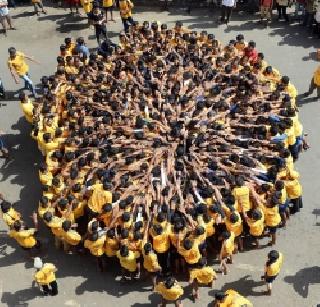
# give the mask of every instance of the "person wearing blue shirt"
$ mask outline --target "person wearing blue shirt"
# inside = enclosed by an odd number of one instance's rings
[[[82,54],[88,58],[90,54],[89,49],[85,44],[84,38],[80,37],[79,39],[78,37],[76,48],[75,46],[75,51],[80,54]]]

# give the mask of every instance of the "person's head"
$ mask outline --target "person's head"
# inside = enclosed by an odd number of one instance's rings
[[[192,249],[193,245],[193,243],[190,239],[186,238],[183,242],[183,246],[185,250],[189,250]]]
[[[72,221],[67,220],[63,222],[62,225],[62,229],[66,232],[70,230],[72,225],[71,222]]]
[[[278,191],[282,191],[282,190],[284,187],[284,182],[281,180],[277,180],[275,183],[275,189]]]
[[[40,205],[44,208],[46,208],[48,205],[48,198],[46,196],[42,196],[40,199]]]
[[[229,231],[225,230],[227,231],[222,232],[221,236],[223,240],[225,240],[229,239],[231,235]]]
[[[230,215],[230,222],[233,223],[233,224],[238,222],[239,220],[239,216],[236,212],[232,212]]]
[[[148,242],[147,244],[146,242],[143,248],[144,248],[144,252],[147,256],[152,250],[152,244]]]
[[[3,201],[1,204],[1,209],[2,213],[7,213],[10,209],[12,206],[10,205],[12,204],[6,201]]]
[[[121,239],[127,239],[129,236],[129,232],[127,228],[123,228],[121,231]]]
[[[10,47],[8,50],[9,55],[11,59],[15,59],[16,55],[16,49],[14,47]]]
[[[102,208],[103,213],[110,213],[112,210],[112,205],[111,203],[107,203],[103,205]]]
[[[285,86],[289,85],[290,80],[288,76],[283,76],[281,79],[281,84],[283,84]]]
[[[260,220],[262,217],[262,213],[258,210],[256,209],[252,211],[252,215],[251,215],[253,220],[256,221]]]
[[[204,234],[205,230],[203,226],[197,226],[195,230],[195,234],[196,236],[200,236]]]
[[[157,235],[161,235],[163,231],[163,227],[162,226],[158,224],[154,224],[153,227],[153,229],[156,234]]]
[[[129,255],[129,251],[128,246],[124,245],[123,244],[120,248],[120,253],[121,257],[127,257]]]
[[[113,239],[115,236],[115,230],[112,228],[108,230],[107,233],[107,237],[111,239]]]
[[[256,47],[256,43],[253,41],[249,41],[248,46],[249,49],[252,50]]]
[[[97,231],[95,231],[91,233],[90,237],[90,241],[93,241],[94,242],[98,240],[99,236]]]
[[[223,303],[227,295],[225,292],[220,291],[215,294],[215,298],[216,302],[221,303]]]
[[[176,281],[176,280],[175,278],[170,276],[171,277],[169,277],[165,280],[164,284],[167,289],[171,289],[174,285]]]
[[[238,176],[238,178],[237,176],[235,180],[236,186],[241,187],[244,185],[244,177],[242,176]]]
[[[198,267],[201,268],[205,267],[207,264],[207,259],[205,257],[201,257],[198,262]]]
[[[268,259],[272,261],[274,261],[278,259],[280,255],[279,256],[279,252],[275,250],[271,250],[268,254]]]
[[[21,221],[18,220],[14,222],[13,227],[15,231],[20,231],[22,226]]]

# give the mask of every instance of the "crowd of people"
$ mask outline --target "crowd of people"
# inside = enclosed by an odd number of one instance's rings
[[[320,7],[317,0],[260,0],[258,1],[248,1],[247,6],[248,12],[254,12],[259,11],[260,18],[259,22],[264,22],[267,26],[272,20],[275,14],[279,21],[283,20],[287,22],[291,21],[295,21],[311,29],[320,36]],[[133,23],[132,14],[132,8],[135,6],[131,0],[67,0],[65,1],[58,1],[58,6],[69,7],[71,15],[75,14],[81,16],[87,16],[89,21],[88,25],[93,25],[96,31],[97,39],[101,34],[106,35],[107,31],[106,26],[108,22],[108,11],[110,16],[109,20],[115,22],[113,15],[114,8],[119,8],[120,17],[127,32],[129,25]],[[222,0],[213,2],[216,6],[220,7],[221,14],[218,20],[221,23],[229,24],[233,9],[236,8],[241,1],[231,0]],[[8,8],[8,0],[0,0],[0,19],[5,35],[7,35],[7,29],[15,30]],[[47,15],[47,10],[44,8],[42,0],[31,0],[34,9],[34,13],[39,16],[42,13]],[[195,5],[193,1],[187,0],[182,2],[182,6],[186,6],[189,13]],[[290,17],[287,9],[294,5],[294,10]],[[15,8],[15,2],[11,0],[9,4]]]
[[[32,126],[32,138],[36,141],[44,159],[38,170],[43,193],[39,203],[38,212],[33,215],[34,228],[30,228],[9,202],[2,200],[1,206],[2,216],[10,230],[10,236],[32,254],[42,247],[37,237],[38,215],[52,232],[56,247],[68,253],[89,252],[96,258],[99,270],[108,270],[109,258],[118,258],[123,281],[139,280],[141,272],[149,273],[153,290],[161,294],[163,306],[172,301],[178,306],[182,306],[181,297],[184,291],[176,278],[188,273],[194,301],[199,298],[198,284],[212,285],[217,276],[211,263],[218,258],[220,265],[217,269],[223,275],[228,274],[228,264],[233,262],[235,253],[254,248],[262,248],[261,239],[266,236],[270,238],[269,246],[276,246],[277,229],[285,226],[291,215],[298,213],[303,206],[302,189],[294,164],[302,150],[308,147],[299,118],[299,111],[295,100],[297,93],[289,78],[267,63],[262,52],[258,52],[254,41],[246,42],[242,33],[224,47],[212,34],[188,30],[178,21],[172,30],[165,24],[129,21],[116,44],[105,38],[97,53],[89,51],[82,37],[75,40],[66,38],[57,57],[56,74],[42,77],[41,95],[32,99],[26,90],[20,93],[21,106],[27,120]],[[268,255],[263,278],[267,284],[267,294],[271,294],[271,285],[279,273],[283,257],[281,252],[272,249]],[[213,306],[251,306],[250,302],[234,290],[218,292]],[[25,55],[11,47],[9,51],[8,65],[14,76],[27,73]],[[55,266],[41,264],[41,273],[47,266],[51,277],[55,270]],[[52,284],[50,292],[57,294],[56,284]]]

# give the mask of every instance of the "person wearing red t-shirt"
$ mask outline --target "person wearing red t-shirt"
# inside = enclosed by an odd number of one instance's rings
[[[244,56],[247,56],[249,59],[250,63],[256,63],[258,59],[258,53],[255,47],[256,47],[256,43],[252,41],[249,41],[248,45],[244,50]]]

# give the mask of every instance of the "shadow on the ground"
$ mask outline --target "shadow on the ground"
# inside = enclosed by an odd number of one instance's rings
[[[284,281],[288,283],[293,285],[294,290],[301,296],[304,298],[308,298],[309,286],[315,284],[320,284],[320,267],[318,266],[313,266],[315,267],[310,267],[299,270],[295,275],[289,276],[284,277]]]
[[[17,291],[13,293],[9,292],[3,292],[2,294],[1,303],[9,307],[25,307],[29,306],[29,305],[28,301],[32,300],[39,294],[39,290],[37,288],[31,287],[33,288],[24,289]]]
[[[255,288],[263,286],[265,284],[264,281],[256,281],[252,280],[250,275],[246,275],[235,281],[226,283],[224,285],[221,289],[223,292],[229,289],[232,289],[238,291],[242,295],[246,297],[249,296],[261,296],[265,295],[265,294],[264,290],[256,291]],[[214,297],[214,295],[217,291],[212,289],[209,293],[210,296]]]

